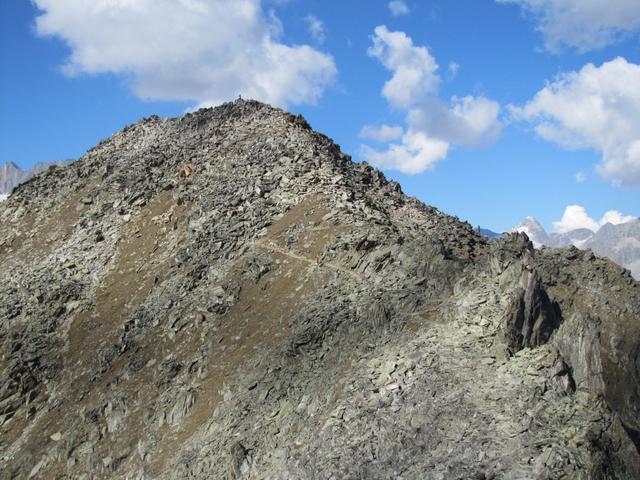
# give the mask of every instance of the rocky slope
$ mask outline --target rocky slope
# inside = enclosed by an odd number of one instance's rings
[[[562,234],[554,233],[548,234],[536,219],[528,216],[520,225],[514,227],[513,231],[525,233],[533,243],[535,247],[547,246],[556,247],[565,247],[574,246],[581,249],[590,250],[599,255],[607,257],[631,271],[632,275],[637,279],[640,279],[640,218],[619,224],[606,223],[595,232],[585,228],[575,229]]]
[[[255,102],[240,101],[173,119],[148,118],[107,139],[70,166],[50,169],[19,187],[0,207],[0,452],[1,478],[276,479],[553,479],[631,479],[640,476],[640,285],[611,261],[575,249],[535,251],[525,235],[508,235],[497,241],[486,240],[466,224],[404,195],[398,185],[367,165],[356,165],[327,138],[312,131],[303,119]]]

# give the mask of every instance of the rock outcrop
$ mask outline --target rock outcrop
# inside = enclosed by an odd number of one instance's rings
[[[366,164],[355,164],[331,140],[311,130],[304,119],[256,102],[239,101],[172,119],[148,118],[117,133],[68,166],[50,169],[17,188],[0,207],[0,465],[3,478],[341,479],[346,478],[463,479],[535,478],[630,479],[640,476],[640,288],[627,271],[586,251],[534,248],[523,233],[488,241],[469,225],[403,194],[399,186]]]

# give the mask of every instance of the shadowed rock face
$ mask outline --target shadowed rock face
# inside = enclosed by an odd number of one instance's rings
[[[558,327],[561,321],[561,315],[557,305],[551,303],[541,283],[540,278],[536,270],[524,271],[520,281],[521,286],[514,291],[503,320],[503,330],[505,334],[505,342],[511,354],[525,347],[533,348],[547,343],[552,334]]]
[[[492,242],[476,234],[470,226],[404,195],[398,185],[367,165],[356,165],[327,138],[312,131],[303,119],[256,102],[240,101],[173,119],[148,118],[105,140],[72,165],[46,171],[19,187],[0,207],[0,468],[4,478],[303,478],[434,478],[529,478],[626,479],[640,476],[640,459],[635,441],[640,430],[640,288],[628,273],[610,262],[576,250],[534,250],[525,235],[513,234]]]

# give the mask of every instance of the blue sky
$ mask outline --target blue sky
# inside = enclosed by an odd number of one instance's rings
[[[191,108],[235,98],[239,92],[302,113],[316,129],[330,136],[358,161],[366,159],[400,182],[405,192],[473,224],[501,231],[509,229],[528,215],[535,215],[549,231],[561,220],[580,226],[581,218],[563,216],[568,205],[580,205],[596,222],[611,209],[632,216],[640,215],[640,45],[640,8],[634,0],[595,0],[587,7],[577,0],[422,0],[390,1],[240,0],[225,3],[218,0],[97,0],[88,3],[75,0],[0,1],[0,162],[13,161],[24,168],[38,161],[77,158],[103,138],[146,115],[177,116]],[[391,127],[385,141],[378,141],[382,124]],[[561,5],[574,2],[569,14]],[[361,135],[366,125],[371,135]]]

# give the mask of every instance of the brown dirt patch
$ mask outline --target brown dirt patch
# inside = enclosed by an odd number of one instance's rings
[[[121,334],[122,323],[132,309],[146,298],[155,284],[166,275],[168,265],[166,260],[159,260],[166,246],[165,242],[172,228],[177,228],[185,219],[188,208],[186,205],[175,207],[171,192],[167,191],[161,193],[124,227],[112,268],[96,292],[96,307],[92,310],[81,312],[72,321],[68,338],[67,362],[86,362],[87,358],[92,358],[91,352],[97,352],[100,347],[115,341],[115,336]],[[152,220],[154,217],[173,210],[171,226],[163,226]]]
[[[87,206],[80,203],[80,199],[85,196],[94,187],[90,184],[67,196],[57,210],[46,212],[46,217],[40,219],[37,213],[31,212],[27,213],[18,222],[11,224],[11,228],[19,233],[12,240],[10,244],[0,247],[0,255],[13,256],[16,263],[29,262],[33,263],[47,256],[58,246],[69,239],[82,212]],[[29,232],[29,237],[25,236],[25,232]]]
[[[152,454],[150,460],[153,472],[161,472],[167,460],[173,456],[202,426],[206,425],[216,409],[223,402],[223,391],[226,385],[233,389],[244,387],[237,384],[238,372],[248,369],[258,353],[282,347],[292,334],[288,319],[304,304],[304,299],[311,283],[308,277],[309,264],[272,251],[271,255],[272,269],[256,283],[244,283],[241,287],[240,297],[234,305],[221,319],[216,334],[217,342],[205,377],[202,381],[196,401],[180,429],[176,432],[166,428],[164,437],[161,442],[162,448]],[[242,273],[232,269],[230,277],[235,278]],[[182,356],[187,357],[189,352],[183,352]]]
[[[160,260],[167,246],[165,242],[170,232],[177,236],[183,233],[182,225],[187,215],[188,205],[175,206],[171,192],[166,191],[159,194],[123,228],[118,247],[111,269],[96,292],[96,305],[93,309],[79,312],[70,322],[67,338],[67,347],[63,355],[65,365],[75,372],[85,372],[68,385],[73,389],[75,385],[92,386],[89,391],[71,390],[65,393],[68,402],[91,407],[107,398],[114,391],[109,391],[108,384],[126,364],[129,352],[116,360],[112,368],[93,383],[89,376],[99,368],[99,352],[107,346],[116,344],[122,332],[123,322],[134,307],[143,301],[155,284],[168,270],[166,260]],[[65,403],[49,411],[30,426],[29,439],[20,446],[26,449],[29,444],[46,445],[51,443],[49,436],[58,431],[64,433]],[[142,431],[141,417],[136,415],[128,415],[126,429],[130,431]],[[151,219],[156,216],[172,211],[171,223],[163,226]],[[52,463],[38,475],[43,478],[50,477],[61,466],[57,463]],[[106,438],[98,444],[99,450],[96,454],[106,452],[111,441]],[[20,455],[20,448],[15,455]]]

